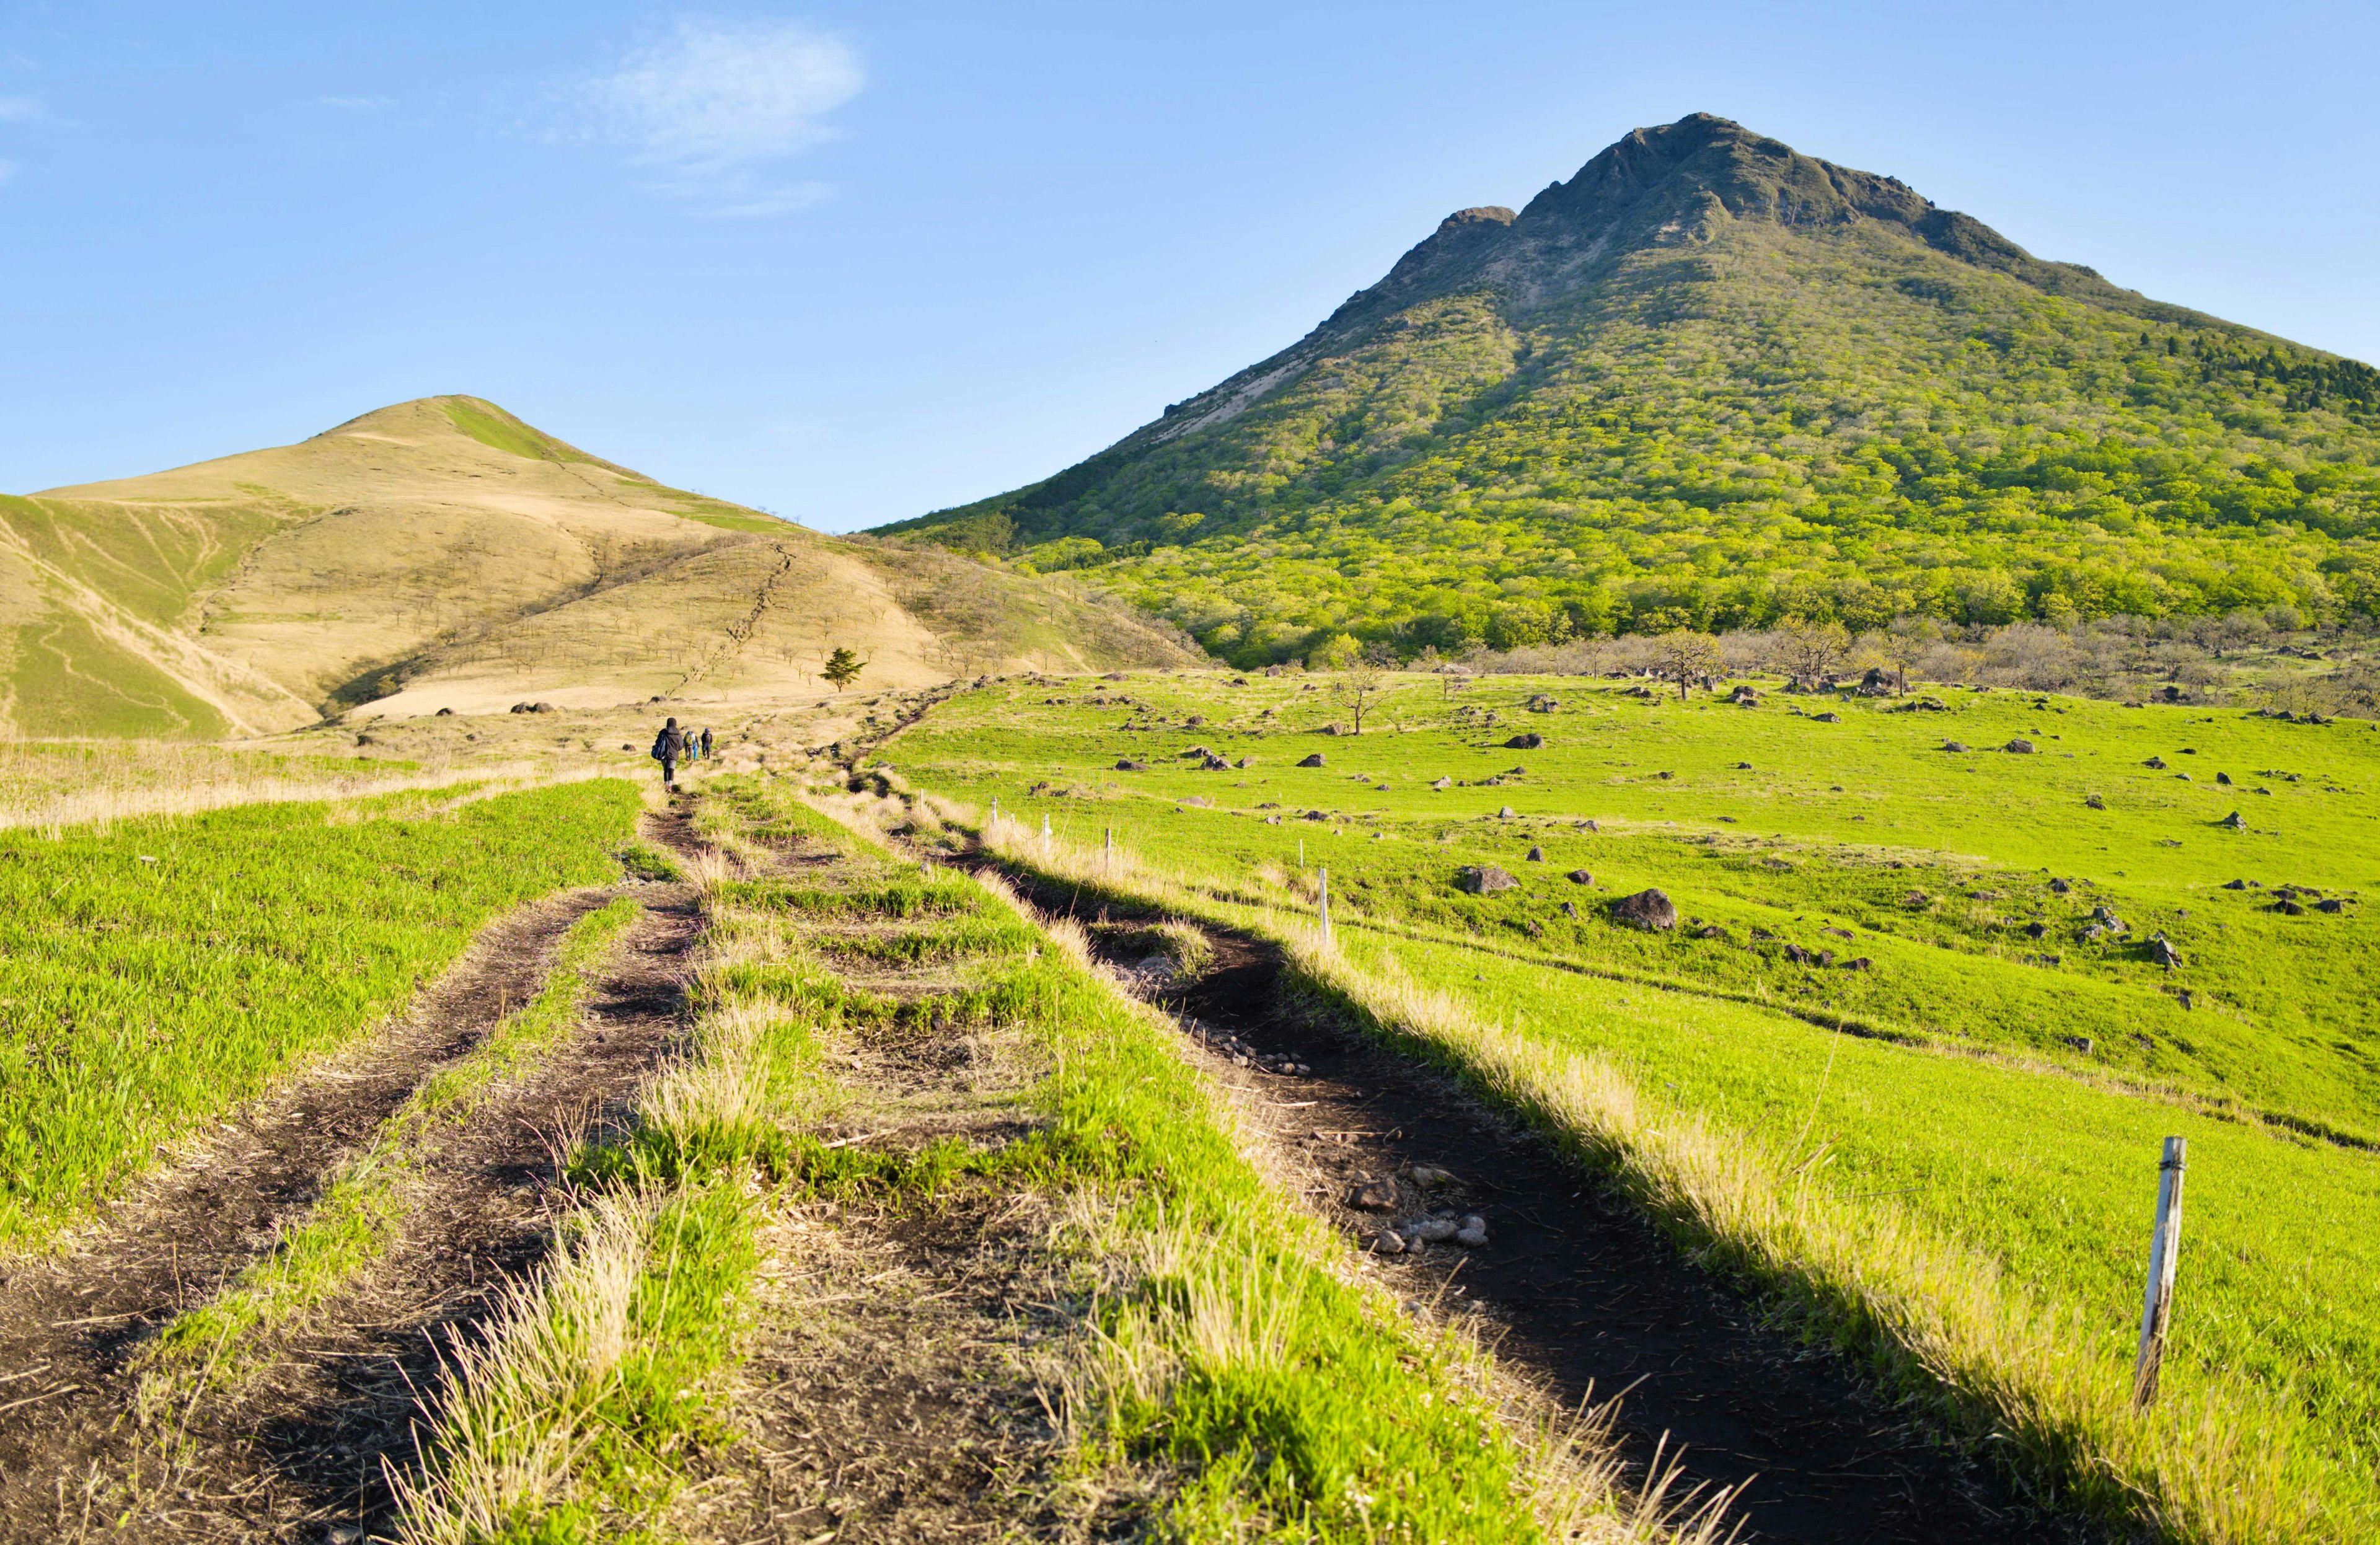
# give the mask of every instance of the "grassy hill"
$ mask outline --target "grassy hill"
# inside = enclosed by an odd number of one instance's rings
[[[2285,609],[2310,619],[2369,614],[2380,600],[2380,371],[2121,289],[2083,267],[2040,261],[1970,217],[1939,209],[1900,182],[1815,160],[1725,120],[1700,115],[1625,138],[1521,210],[1463,210],[1306,336],[1043,483],[891,527],[1045,570],[1087,569],[1244,666],[1298,655],[1341,630],[1402,647],[1521,646],[1583,633],[1766,626],[1792,614],[1870,627],[1908,613],[1973,623]]]
[[[0,713],[15,734],[223,736],[278,731],[367,702],[382,713],[497,712],[526,697],[589,708],[682,692],[710,698],[809,690],[827,651],[848,645],[870,659],[870,685],[909,686],[1008,661],[1071,669],[1182,661],[1180,645],[1072,589],[882,544],[830,538],[760,513],[666,486],[565,444],[478,398],[449,395],[382,408],[301,443],[151,475],[0,499]]]

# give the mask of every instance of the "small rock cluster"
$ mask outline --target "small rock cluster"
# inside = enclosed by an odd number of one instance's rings
[[[1207,1027],[1193,1019],[1186,1028],[1192,1038],[1237,1066],[1285,1077],[1311,1076],[1312,1069],[1292,1053],[1260,1052],[1234,1034]]]

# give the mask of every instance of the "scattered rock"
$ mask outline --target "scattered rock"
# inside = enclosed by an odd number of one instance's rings
[[[1129,759],[1118,760],[1114,768],[1119,771],[1137,772],[1148,770],[1146,763]]]
[[[2094,1038],[2067,1036],[2058,1038],[2064,1044],[2085,1055],[2091,1054],[2095,1047]]]
[[[2105,810],[2107,807],[2102,797],[2096,794],[2086,796],[2084,802],[2086,808],[2095,810]]]
[[[1740,760],[1734,765],[1736,770],[1753,770],[1753,764],[1748,761]]]
[[[2048,883],[2048,889],[2054,894],[2069,894],[2072,888],[2070,882],[2061,878],[2054,878]]]
[[[1505,748],[1532,749],[1542,748],[1546,743],[1542,736],[1533,732],[1512,736],[1504,744]]]
[[[1316,768],[1327,765],[1324,753],[1318,751],[1310,754],[1299,761],[1296,765],[1303,768]]]
[[[2046,936],[2048,930],[2046,924],[2036,920],[2026,924],[2022,931],[2031,939],[2038,941]]]
[[[1525,856],[1525,860],[1532,862],[1545,862],[1545,855],[1542,846],[1533,845]]]
[[[1448,776],[1442,776],[1429,785],[1433,790],[1443,791],[1452,786],[1452,779]]]
[[[1310,809],[1303,813],[1300,819],[1311,821],[1324,821],[1330,819],[1327,813],[1318,809]]]
[[[1947,740],[1940,748],[1944,751],[1950,753],[1966,753],[1971,749],[1966,744],[1954,740]]]
[[[1575,903],[1565,901],[1560,904],[1560,909],[1563,915],[1567,918],[1574,919],[1580,917]]]
[[[2247,824],[2241,812],[2234,810],[2216,823],[2225,828],[2237,831],[2246,830]]]
[[[2337,914],[2345,912],[2347,903],[2345,898],[2331,897],[2324,899],[2316,903],[2316,909],[2325,913]]]
[[[1572,882],[1581,885],[1590,885],[1593,882],[1593,878],[1589,870],[1582,868],[1568,871],[1566,878]]]
[[[1408,1175],[1415,1183],[1427,1188],[1433,1188],[1458,1184],[1458,1178],[1453,1173],[1439,1167],[1424,1164],[1415,1164],[1409,1169]]]
[[[2228,786],[2232,785],[2233,782],[2228,772],[2218,772],[2215,780],[2218,785]]]
[[[1181,801],[1182,806],[1196,808],[1212,808],[1213,802],[1209,797],[1203,796],[1192,796]]]
[[[1500,867],[1491,865],[1465,866],[1457,872],[1457,887],[1473,894],[1487,894],[1517,888],[1518,881]]]
[[[1725,940],[1727,936],[1725,930],[1715,924],[1706,924],[1693,931],[1693,937],[1707,940]]]
[[[1436,1217],[1424,1217],[1406,1221],[1398,1226],[1398,1232],[1410,1240],[1418,1240],[1427,1243],[1441,1243],[1455,1237],[1460,1226],[1454,1220]]]
[[[2271,903],[2266,910],[2289,916],[2301,916],[2305,909],[2299,902],[2287,897],[2283,897]]]
[[[1499,819],[1512,819],[1516,816],[1516,812],[1512,807],[1507,805],[1500,808],[1497,813]]]
[[[1252,757],[1242,757],[1232,763],[1234,767],[1240,769],[1245,769],[1256,765],[1256,759]]]
[[[1475,1214],[1463,1217],[1453,1235],[1456,1242],[1468,1247],[1476,1248],[1485,1247],[1488,1242],[1488,1235],[1485,1220]]]
[[[1404,1239],[1393,1231],[1383,1230],[1370,1236],[1369,1247],[1374,1252],[1384,1255],[1401,1255],[1408,1249]]]
[[[1673,903],[1661,890],[1652,888],[1614,901],[1610,906],[1610,917],[1615,923],[1648,931],[1664,931],[1675,928],[1678,915]]]
[[[438,710],[433,715],[437,717],[454,716],[455,711],[448,707]]]
[[[2005,752],[2015,754],[2036,754],[2036,748],[2033,742],[2021,738],[2013,738],[2002,748]]]
[[[1813,716],[1814,722],[1825,724],[1838,724],[1841,722],[1840,717],[1838,713],[1828,712]]]
[[[2236,878],[2232,881],[2225,882],[2220,888],[2234,891],[2243,891],[2252,887],[2256,882]]]
[[[1345,1203],[1350,1207],[1363,1210],[1383,1211],[1391,1210],[1397,1206],[1398,1197],[1394,1179],[1388,1177],[1375,1177],[1358,1180],[1350,1186]]]
[[[2143,765],[2152,770],[2165,770],[2168,765],[2160,756],[2153,756],[2147,759]]]
[[[1864,971],[1872,969],[1872,960],[1868,957],[1859,956],[1842,962],[1842,968],[1850,970]]]
[[[2168,969],[2179,968],[2183,963],[2182,954],[2161,932],[2153,936],[2146,946],[2150,959]]]

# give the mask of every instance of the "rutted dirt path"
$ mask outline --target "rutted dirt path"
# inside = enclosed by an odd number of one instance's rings
[[[1476,1315],[1503,1363],[1569,1405],[1624,1393],[1618,1429],[1631,1462],[1678,1461],[1685,1486],[1742,1489],[1730,1515],[1745,1522],[1743,1540],[1816,1545],[1925,1545],[2092,1539],[2085,1527],[2032,1507],[1984,1467],[1933,1442],[1903,1415],[1864,1390],[1835,1354],[1802,1345],[1763,1324],[1755,1309],[1683,1259],[1633,1210],[1448,1077],[1334,1026],[1307,1022],[1284,1010],[1280,952],[1263,941],[1225,929],[1196,924],[1209,939],[1215,960],[1193,980],[1161,984],[1158,973],[1123,973],[1182,1021],[1197,1055],[1285,1172],[1305,1177],[1305,1201],[1340,1229],[1367,1239],[1396,1220],[1484,1218],[1490,1241],[1476,1250],[1449,1240],[1369,1259],[1371,1268],[1409,1303]],[[1071,887],[1007,877],[1048,912],[1105,919],[1111,906]],[[1130,929],[1091,928],[1095,947],[1132,938],[1160,915],[1113,909]],[[1111,964],[1137,967],[1147,946],[1129,945]]]
[[[618,891],[584,890],[533,905],[493,924],[398,1024],[242,1113],[218,1139],[103,1218],[86,1247],[55,1259],[11,1264],[0,1284],[0,1539],[267,1539],[351,1538],[388,1519],[384,1464],[410,1466],[418,1397],[436,1385],[447,1336],[484,1315],[495,1293],[543,1259],[559,1203],[550,1186],[564,1132],[615,1118],[632,1087],[658,1064],[681,1024],[683,958],[701,923],[691,886],[630,885],[649,907],[600,975],[582,1027],[462,1123],[437,1130],[423,1153],[395,1248],[272,1346],[268,1366],[229,1390],[207,1390],[164,1429],[140,1428],[129,1416],[139,1355],[157,1328],[273,1249],[280,1224],[305,1212],[331,1174],[427,1078],[466,1053],[542,986],[566,928]],[[693,846],[686,802],[648,821],[648,835],[684,850]]]
[[[1052,1467],[1062,1453],[1043,1391],[1056,1377],[1058,1349],[1080,1330],[1059,1258],[1048,1247],[1050,1199],[1037,1191],[966,1184],[929,1199],[819,1198],[787,1204],[771,1223],[732,1445],[702,1454],[670,1532],[701,1545],[767,1541],[941,1542],[1111,1538],[1106,1528],[1136,1501],[1129,1478],[1061,1477]],[[881,1025],[849,1028],[831,1037],[829,1063],[843,1102],[817,1129],[831,1143],[905,1153],[950,1137],[979,1144],[1020,1137],[1037,1122],[1015,1098],[1047,1074],[1021,1030],[902,1029]],[[848,984],[913,1001],[955,984],[950,962],[889,964],[838,955],[835,946],[921,925],[888,919],[807,920],[800,933]],[[842,887],[881,876],[880,862],[864,852],[833,858],[820,845],[790,844],[775,856],[809,883]]]

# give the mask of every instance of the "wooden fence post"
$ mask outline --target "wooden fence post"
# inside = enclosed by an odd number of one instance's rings
[[[1319,882],[1318,900],[1319,927],[1323,943],[1327,945],[1332,942],[1332,931],[1330,920],[1327,866],[1318,870]]]
[[[2186,1171],[2186,1139],[2178,1136],[2165,1138],[2159,1174],[2159,1186],[2133,1392],[2133,1409],[2143,1412],[2155,1403],[2172,1308],[2182,1214],[2183,1183]]]

